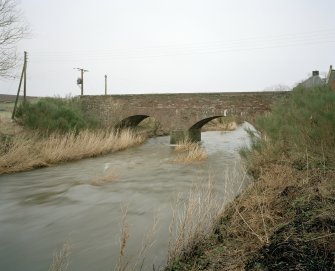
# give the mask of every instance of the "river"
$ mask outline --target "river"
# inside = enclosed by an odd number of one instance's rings
[[[186,194],[194,184],[205,185],[210,175],[215,183],[216,192],[223,194],[223,187],[227,180],[227,175],[242,172],[238,149],[251,143],[245,129],[251,127],[247,122],[234,131],[228,132],[202,132],[202,144],[208,154],[208,159],[204,162],[189,165],[170,163],[177,155],[169,144],[169,137],[159,137],[150,139],[143,145],[120,152],[96,158],[88,159],[36,170],[8,175],[0,175],[0,270],[13,271],[23,270],[42,271],[48,270],[52,259],[53,252],[67,240],[71,245],[71,252],[69,270],[73,271],[96,270],[113,270],[119,256],[119,240],[122,215],[121,207],[128,206],[127,222],[129,227],[129,238],[126,248],[126,259],[130,259],[140,248],[144,236],[151,227],[156,216],[159,220],[154,245],[146,258],[144,270],[152,270],[152,266],[161,267],[166,261],[169,238],[169,227],[172,215],[172,207],[178,194]],[[93,185],[92,180],[98,180],[111,173],[115,176],[114,180],[101,185]],[[235,191],[244,185],[242,175],[229,184],[229,189]]]

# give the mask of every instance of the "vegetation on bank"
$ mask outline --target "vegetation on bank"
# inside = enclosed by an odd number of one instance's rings
[[[21,124],[26,128],[37,131],[40,133],[48,134],[55,132],[61,133],[76,132],[87,129],[95,129],[99,128],[99,122],[93,117],[84,113],[81,106],[80,100],[77,98],[69,98],[65,99],[61,98],[42,98],[37,101],[32,103],[28,101],[20,104],[16,113],[16,117]]]
[[[209,237],[201,243],[198,243],[188,255],[179,255],[170,261],[167,270],[335,270],[335,168],[335,92],[325,87],[313,89],[294,89],[290,98],[275,106],[271,113],[257,119],[255,124],[260,134],[253,137],[254,144],[250,150],[243,150],[249,172],[255,177],[255,181],[226,208]]]
[[[301,170],[311,168],[335,169],[335,92],[325,87],[320,88],[308,89],[299,88],[294,90],[290,98],[283,104],[279,104],[273,108],[271,114],[266,115],[257,119],[255,124],[256,128],[263,134],[262,140],[255,140],[253,147],[253,151],[244,153],[249,163],[249,168],[252,170],[254,175],[258,175],[260,169],[270,162],[277,162],[285,158],[290,160],[293,168]]]
[[[74,132],[65,134],[53,133],[46,137],[42,137],[37,134],[27,134],[15,137],[6,144],[6,148],[0,149],[0,173],[8,173],[28,170],[36,168],[50,166],[48,165],[74,160],[78,160],[89,157],[93,157],[122,150],[139,144],[144,142],[145,138],[144,136],[136,134],[130,130],[113,131],[109,130],[105,131],[100,130],[94,131],[84,130],[77,133]]]
[[[125,149],[129,147],[137,145],[144,142],[145,136],[126,129],[124,130],[102,129],[99,127],[99,123],[94,117],[86,116],[80,106],[80,101],[76,98],[67,99],[55,98],[42,98],[35,102],[25,102],[20,105],[16,114],[17,121],[26,129],[17,134],[0,135],[0,174],[5,173],[9,173],[28,170],[63,162],[101,155]]]

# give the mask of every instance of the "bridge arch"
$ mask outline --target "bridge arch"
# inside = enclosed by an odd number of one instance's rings
[[[225,116],[222,115],[218,115],[220,116],[215,116],[206,118],[201,120],[197,122],[189,128],[189,130],[200,129],[206,124],[211,121],[218,118],[223,117]]]
[[[117,128],[134,127],[136,126],[145,119],[151,117],[147,115],[132,115],[122,120],[114,126]]]
[[[128,128],[136,128],[138,131],[146,133],[149,136],[157,136],[164,135],[168,134],[168,132],[163,130],[161,122],[156,118],[152,116],[146,115],[132,115],[118,122],[115,126],[117,129]]]

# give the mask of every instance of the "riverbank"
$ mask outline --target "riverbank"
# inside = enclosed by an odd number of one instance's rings
[[[17,172],[29,170],[80,159],[102,155],[126,149],[143,143],[146,139],[145,133],[137,133],[128,129],[117,131],[109,129],[104,130],[97,128],[89,130],[84,118],[79,113],[79,106],[73,101],[63,101],[59,98],[55,99],[48,98],[39,105],[38,100],[30,99],[31,103],[28,103],[26,111],[21,112],[22,116],[18,122],[11,119],[11,114],[14,104],[12,101],[1,101],[0,108],[0,174]],[[68,103],[69,107],[62,107]],[[61,106],[56,107],[57,104]]]
[[[143,143],[146,138],[164,135],[167,133],[162,131],[157,120],[151,118],[145,119],[137,129],[116,132],[110,129],[103,129],[99,126],[99,122],[93,117],[88,118],[82,110],[80,102],[77,98],[43,98],[29,97],[28,102],[24,104],[20,103],[17,111],[15,120],[11,119],[14,103],[14,96],[1,96],[0,103],[0,174],[11,173],[49,166],[55,164],[101,155],[125,149]],[[214,120],[204,126],[204,130],[235,130],[237,126],[237,119],[226,117]],[[194,154],[200,154],[199,150],[191,154],[185,162],[200,159]],[[201,160],[206,158],[203,153]]]
[[[43,138],[37,134],[25,134],[4,140],[0,153],[0,174],[24,171],[70,161],[79,160],[84,158],[93,157],[122,150],[143,143],[147,137],[135,133],[130,130],[112,131],[91,131],[85,130],[78,133],[74,133],[59,134],[55,133]]]
[[[249,171],[254,177],[255,181],[227,207],[217,223],[211,236],[199,244],[185,257],[175,258],[166,270],[321,270],[333,270],[335,266],[335,181],[335,161],[334,157],[335,149],[335,93],[325,88],[310,90],[295,90],[290,100],[285,101],[273,109],[271,114],[264,116],[257,121],[257,129],[262,132],[259,139],[254,133],[254,144],[252,149],[243,151]]]

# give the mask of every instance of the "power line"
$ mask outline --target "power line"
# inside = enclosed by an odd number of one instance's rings
[[[335,37],[335,29],[331,29],[327,30],[320,30],[301,33],[295,33],[281,34],[273,36],[263,36],[248,37],[239,39],[231,40],[225,40],[206,42],[202,42],[183,44],[175,44],[154,46],[134,48],[116,48],[105,50],[84,50],[78,54],[88,54],[92,53],[94,54],[103,52],[108,54],[112,52],[118,53],[123,52],[132,52],[149,50],[172,49],[179,49],[202,48],[206,48],[216,46],[237,46],[244,45],[251,41],[264,43],[267,42],[290,41],[301,41],[318,40],[321,38],[326,38]],[[74,54],[78,53],[78,49],[74,51],[36,51],[36,53],[41,54],[52,54],[59,55]]]
[[[201,55],[208,54],[218,54],[225,53],[240,52],[245,51],[245,52],[258,50],[282,48],[297,47],[302,45],[306,46],[322,44],[330,44],[335,43],[335,36],[332,40],[310,41],[303,41],[303,40],[292,43],[286,43],[263,45],[227,47],[208,48],[201,50],[190,49],[188,50],[171,51],[159,52],[145,52],[141,54],[132,54],[122,55],[113,53],[107,54],[95,54],[82,56],[80,55],[69,56],[64,56],[64,58],[58,57],[52,60],[52,56],[40,58],[33,61],[34,63],[39,62],[47,62],[51,61],[58,62],[71,62],[85,59],[86,60],[94,60],[99,59],[100,62],[108,62],[113,59],[136,59],[155,58],[177,56]]]

